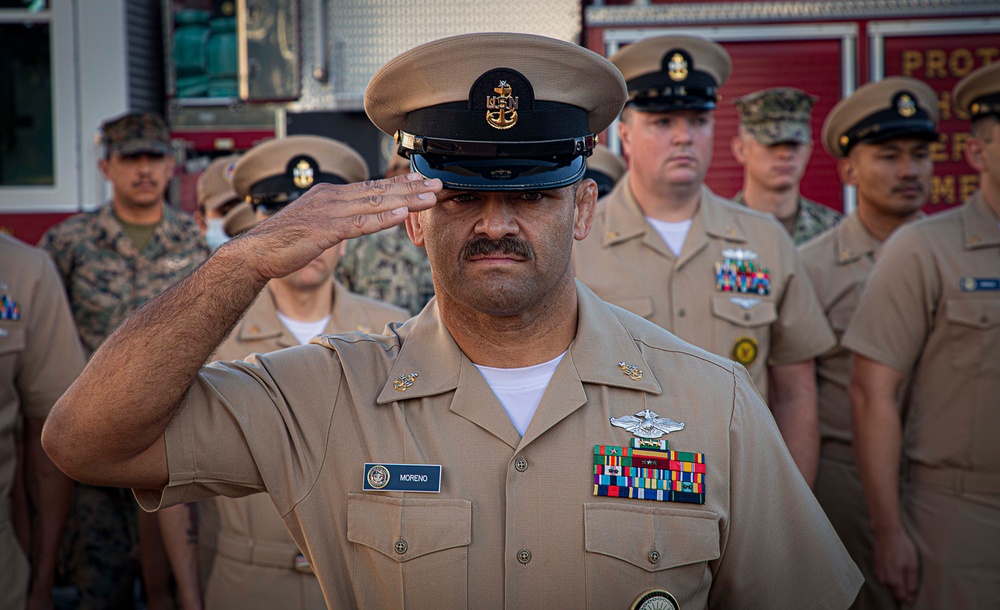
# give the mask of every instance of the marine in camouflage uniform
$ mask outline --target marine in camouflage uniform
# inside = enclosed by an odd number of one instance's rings
[[[348,241],[346,254],[341,259],[334,276],[350,291],[405,308],[413,315],[417,315],[434,294],[430,265],[424,250],[414,245],[407,234],[405,224]]]
[[[841,218],[841,214],[826,206],[800,196],[799,185],[812,150],[811,125],[811,109],[817,98],[798,89],[782,87],[758,91],[739,98],[734,102],[739,111],[740,133],[732,142],[733,154],[745,169],[744,187],[732,200],[757,210],[774,214],[789,232],[797,245],[835,226]],[[747,191],[752,194],[747,202]],[[789,173],[788,167],[796,168]]]
[[[162,198],[167,184],[153,177],[143,178],[161,188],[158,205],[162,208],[162,216],[142,250],[138,250],[116,212],[120,197],[118,181],[112,202],[92,212],[78,214],[47,230],[39,244],[50,253],[62,278],[79,333],[88,358],[113,330],[138,308],[192,271],[209,256],[208,247],[192,217],[166,205]],[[132,608],[135,573],[133,551],[137,538],[137,505],[130,490],[76,484],[72,510],[63,547],[64,568],[80,592],[78,609]],[[170,151],[169,133],[161,118],[147,114],[133,114],[105,123],[103,142],[108,151],[104,163],[112,159],[146,156],[161,164]]]

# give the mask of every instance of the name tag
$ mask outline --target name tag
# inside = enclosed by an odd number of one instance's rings
[[[1000,291],[1000,278],[984,278],[962,277],[960,283],[961,290],[965,292],[984,291]]]
[[[441,465],[423,464],[395,464],[365,463],[363,489],[367,491],[440,493],[441,487]]]

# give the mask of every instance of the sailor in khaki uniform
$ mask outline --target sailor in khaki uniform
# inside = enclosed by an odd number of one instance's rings
[[[216,542],[217,553],[207,585],[205,603],[206,610],[243,610],[281,608],[326,608],[320,587],[309,565],[288,532],[271,499],[263,493],[239,498],[216,498],[220,526]],[[389,322],[409,319],[407,310],[351,293],[333,279],[333,273],[345,242],[341,242],[300,270],[285,277],[272,279],[213,357],[219,360],[240,360],[254,353],[265,353],[306,343],[317,334],[343,332],[380,333]],[[295,199],[297,193],[317,182],[336,184],[364,181],[369,175],[365,160],[349,146],[328,138],[312,136],[295,136],[267,142],[250,150],[232,170],[232,183],[240,200],[252,199],[260,221]]]
[[[33,604],[52,604],[52,589],[55,577],[58,549],[70,504],[73,482],[56,469],[42,450],[40,439],[43,424],[53,404],[75,379],[85,363],[83,352],[59,276],[47,252],[0,233],[0,608],[25,608],[30,595]],[[16,537],[12,519],[11,500],[17,470],[21,470],[26,480],[27,495],[34,515],[28,517],[31,524],[29,535],[32,539],[30,563]],[[20,463],[16,448],[19,436],[24,439],[23,459]]]
[[[900,228],[884,247],[842,343],[856,355],[850,390],[858,465],[874,532],[875,573],[908,608],[994,608],[1000,596],[1000,449],[995,437],[1000,421],[997,398],[1000,394],[1000,64],[993,64],[967,75],[952,91],[956,108],[971,115],[972,124],[965,151],[967,161],[979,174],[981,189],[960,207]],[[901,395],[907,397],[899,407],[894,399]]]
[[[857,188],[857,208],[834,228],[801,246],[798,250],[837,338],[842,338],[885,240],[901,225],[919,219],[930,194],[933,168],[929,144],[937,139],[938,103],[934,90],[921,81],[904,77],[893,77],[863,86],[835,106],[823,125],[823,143],[828,153],[836,159],[843,182]],[[853,607],[859,610],[897,608],[895,597],[875,576],[872,549],[872,532],[855,460],[848,389],[852,366],[851,353],[840,344],[816,360],[820,413],[821,453],[815,495],[867,580]],[[859,124],[868,127],[863,131],[856,129]]]
[[[813,484],[819,449],[816,395],[813,359],[836,343],[790,238],[774,217],[723,201],[703,185],[710,160],[717,89],[729,75],[731,63],[727,52],[715,42],[689,36],[664,36],[633,43],[611,58],[628,82],[630,97],[618,129],[631,166],[628,173],[599,205],[589,238],[575,244],[574,261],[578,278],[602,298],[642,316],[690,342],[744,365],[770,406],[782,435],[806,481]]]
[[[602,301],[575,279],[570,246],[588,232],[596,200],[596,184],[582,178],[596,136],[617,116],[627,95],[623,79],[611,62],[577,45],[525,34],[473,34],[430,42],[393,59],[374,76],[365,95],[366,112],[382,131],[395,134],[417,173],[360,185],[318,187],[224,247],[183,285],[139,316],[107,346],[105,365],[95,364],[57,407],[46,443],[62,467],[77,476],[130,481],[146,508],[214,494],[236,495],[266,490],[317,575],[332,608],[702,608],[728,602],[751,608],[847,608],[861,583],[859,574],[791,461],[765,405],[741,366],[683,342],[654,324]],[[416,245],[426,245],[437,295],[419,315],[381,335],[332,335],[240,363],[198,365],[209,352],[263,287],[262,279],[285,273],[342,239],[400,223],[408,207],[407,228]],[[156,386],[119,447],[106,444],[113,415],[129,408],[136,374]],[[150,332],[173,347],[156,355],[133,347],[150,343]],[[71,441],[95,433],[102,448]]]

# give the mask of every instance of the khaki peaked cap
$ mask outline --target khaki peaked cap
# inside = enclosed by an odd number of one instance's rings
[[[213,160],[199,176],[196,186],[196,196],[198,205],[208,210],[213,210],[230,201],[239,199],[233,190],[228,177],[230,167],[239,159],[239,155],[228,155]]]
[[[1000,117],[1000,62],[995,62],[975,70],[956,84],[953,90],[952,98],[956,107],[960,110],[970,115],[973,119],[989,115]]]
[[[606,58],[576,44],[536,35],[509,33],[477,33],[449,37],[423,44],[392,59],[375,74],[366,89],[364,107],[372,122],[383,132],[392,136],[405,128],[407,113],[436,105],[469,100],[470,90],[481,75],[495,68],[505,68],[519,72],[530,82],[535,100],[559,102],[587,110],[590,131],[596,134],[607,128],[618,115],[625,101],[625,85],[620,73]]]
[[[864,85],[835,106],[825,120],[822,130],[822,142],[827,152],[836,158],[844,157],[857,142],[878,142],[897,137],[923,137],[935,140],[940,113],[937,94],[927,83],[910,77],[893,76],[880,81]]]
[[[731,75],[732,63],[729,54],[720,44],[702,37],[689,35],[667,35],[646,38],[631,44],[611,56],[610,60],[619,68],[628,85],[629,99],[637,110],[655,112],[689,108],[702,109],[714,109],[718,96],[717,91]]]
[[[241,201],[226,213],[223,218],[223,231],[230,237],[234,237],[253,227],[257,224],[257,216],[253,207],[247,201]]]
[[[231,184],[238,197],[243,201],[252,195],[255,186],[269,179],[288,176],[290,188],[293,173],[297,170],[289,164],[294,160],[308,158],[318,166],[309,168],[310,174],[297,189],[306,190],[314,183],[324,182],[322,175],[330,175],[340,178],[345,183],[363,182],[369,178],[368,166],[363,157],[347,144],[326,137],[307,135],[296,135],[281,139],[267,141],[252,148],[237,161],[232,171]]]

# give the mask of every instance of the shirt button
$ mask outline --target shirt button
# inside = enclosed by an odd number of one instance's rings
[[[517,560],[522,564],[526,564],[530,562],[531,558],[531,552],[526,549],[520,549],[517,554]]]
[[[660,553],[655,550],[651,550],[648,555],[648,559],[651,563],[656,564],[660,561]]]
[[[528,468],[528,462],[524,457],[519,457],[515,462],[515,469],[520,472],[525,472]]]
[[[751,319],[751,314],[749,313],[744,313],[744,317],[743,315],[745,321],[750,321]]]
[[[684,317],[686,314],[686,310],[683,308],[682,308],[678,310],[678,316],[680,317]]]
[[[408,549],[408,545],[406,541],[401,539],[395,543],[394,548],[395,552],[402,555],[406,553]]]

